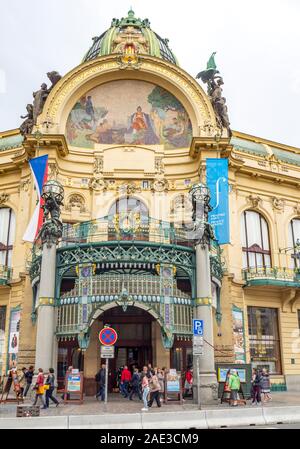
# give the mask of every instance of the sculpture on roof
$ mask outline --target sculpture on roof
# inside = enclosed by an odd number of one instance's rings
[[[49,94],[53,88],[62,77],[57,71],[52,71],[47,73],[47,77],[52,83],[49,89],[47,86],[47,84],[43,83],[40,89],[34,92],[33,93],[33,104],[28,104],[26,108],[27,110],[27,115],[20,117],[23,119],[27,119],[20,125],[20,131],[22,135],[28,134],[32,133],[33,127],[37,122],[37,117],[42,113],[44,105]]]
[[[47,98],[48,94],[47,84],[43,83],[41,86],[40,90],[33,92],[33,98],[34,96],[33,105],[33,116],[34,124],[36,124],[38,115],[40,115],[43,109],[43,107]]]
[[[23,116],[20,116],[20,118],[25,119],[24,121],[20,126],[20,131],[22,135],[30,134],[32,131],[34,125],[33,114],[33,105],[31,104],[27,104],[26,108],[27,112],[27,114]]]
[[[219,74],[215,61],[215,56],[216,52],[213,52],[208,61],[206,69],[202,71],[197,74],[196,79],[200,78],[203,83],[207,84],[207,92],[211,100],[214,110],[216,114],[218,124],[220,128],[225,128],[228,132],[231,136],[230,123],[228,113],[228,109],[226,103],[226,99],[223,95],[223,90],[221,86],[224,84],[223,78]]]

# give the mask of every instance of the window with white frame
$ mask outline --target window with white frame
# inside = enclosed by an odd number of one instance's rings
[[[271,253],[270,249],[268,225],[263,216],[257,212],[249,210],[245,210],[242,215],[241,224],[242,247],[243,253],[243,268],[265,268],[271,266]]]
[[[300,268],[300,254],[297,250],[297,247],[299,247],[300,239],[300,218],[295,218],[289,223],[288,236],[288,244],[290,248],[293,248],[291,256],[291,268]]]
[[[15,215],[12,209],[5,207],[0,209],[0,265],[8,267],[12,266],[11,265],[12,253],[15,236],[15,228],[16,224],[15,219]]]

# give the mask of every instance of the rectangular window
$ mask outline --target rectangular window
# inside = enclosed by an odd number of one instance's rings
[[[248,307],[248,324],[249,330],[250,352],[251,360],[253,367],[260,367],[258,368],[266,367],[271,374],[281,374],[280,343],[278,325],[278,310],[274,308],[252,307]]]
[[[4,360],[5,342],[5,335],[6,315],[6,306],[0,306],[0,373],[1,375],[4,365]]]

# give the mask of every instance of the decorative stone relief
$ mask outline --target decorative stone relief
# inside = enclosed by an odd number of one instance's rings
[[[281,211],[284,209],[285,201],[283,199],[274,197],[273,196],[272,201],[273,208],[278,210]]]
[[[298,203],[294,206],[294,210],[295,214],[300,215],[300,203]]]
[[[165,173],[165,169],[162,157],[159,157],[155,158],[155,171],[157,175],[163,175]]]
[[[49,163],[49,179],[52,179],[56,180],[57,178],[58,172],[58,168],[56,164],[57,163]]]
[[[29,177],[27,180],[24,180],[20,182],[19,191],[23,190],[23,191],[27,192],[29,189],[29,185],[30,187],[31,181]]]
[[[9,200],[9,194],[8,194],[4,192],[0,194],[0,205],[4,204],[5,203]]]
[[[151,183],[151,190],[154,192],[167,192],[169,189],[169,185],[167,180],[165,179],[157,179]]]
[[[131,195],[136,193],[140,193],[142,188],[134,183],[130,183],[128,184],[123,184],[119,186],[119,190],[120,194],[124,194]]]
[[[90,189],[95,191],[98,192],[106,191],[108,187],[107,183],[104,179],[98,178],[100,179],[94,178],[92,178],[89,183],[89,187]]]
[[[258,208],[260,205],[262,201],[260,197],[256,195],[249,195],[247,198],[248,202],[250,203],[251,207],[256,208]]]
[[[69,198],[66,206],[66,210],[70,211],[74,208],[80,208],[80,212],[86,212],[85,200],[81,195],[77,194],[71,194]]]

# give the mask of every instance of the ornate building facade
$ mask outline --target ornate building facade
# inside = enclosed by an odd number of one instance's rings
[[[146,362],[183,371],[192,363],[191,320],[204,303],[212,317],[213,335],[210,341],[215,362],[251,363],[255,366],[267,366],[272,374],[272,382],[294,387],[300,378],[300,359],[298,346],[300,313],[299,249],[300,229],[300,149],[230,130],[221,81],[206,93],[197,81],[180,67],[166,40],[159,37],[151,28],[148,20],[139,20],[130,10],[128,16],[120,20],[114,19],[109,30],[97,37],[80,65],[61,78],[55,71],[47,74],[53,85],[36,92],[21,128],[0,133],[0,366],[2,374],[12,365],[25,366],[37,363],[37,345],[50,335],[38,328],[40,310],[47,303],[55,318],[51,336],[49,361],[57,370],[59,380],[63,378],[67,367],[71,365],[84,371],[86,393],[94,394],[94,377],[101,364],[98,333],[105,324],[110,324],[119,332],[112,372],[125,363],[142,366]],[[192,220],[192,205],[189,194],[191,187],[205,179],[205,160],[212,157],[229,159],[230,244],[219,247],[216,241],[210,242],[209,262],[211,275],[209,296],[201,295],[197,284],[203,268],[197,258],[194,241],[190,239],[186,227]],[[54,266],[54,298],[45,298],[40,292],[42,245],[38,238],[33,245],[23,240],[25,230],[35,208],[37,197],[28,162],[33,158],[48,154],[48,179],[57,181],[64,187],[64,200],[61,210],[63,229],[56,250]]]

